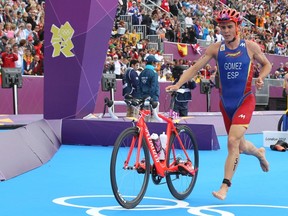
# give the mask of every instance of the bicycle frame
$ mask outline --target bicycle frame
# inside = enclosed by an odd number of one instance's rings
[[[164,161],[160,161],[158,154],[156,151],[155,147],[151,139],[149,129],[145,121],[145,116],[150,115],[152,111],[148,110],[140,110],[139,115],[138,122],[137,120],[136,126],[139,130],[139,139],[138,141],[139,143],[137,151],[136,161],[135,168],[139,167],[140,163],[140,151],[142,147],[142,142],[143,138],[144,138],[148,146],[149,151],[155,166],[157,174],[162,177],[165,177],[166,173],[172,172],[176,172],[178,170],[178,166],[175,163],[176,159],[175,146],[172,146],[173,155],[174,159],[172,163],[168,168],[166,164],[167,164],[166,159],[167,161],[167,154],[165,155],[165,159]],[[166,147],[165,152],[167,153],[168,151],[170,139],[173,132],[176,134],[176,139],[178,139],[179,140],[180,148],[182,148],[189,162],[191,162],[191,161],[185,148],[180,138],[177,130],[172,118],[171,117],[167,117],[161,114],[158,114],[158,117],[162,119],[167,125],[166,129],[167,139]],[[137,138],[133,138],[127,158],[124,165],[128,164],[131,156],[132,150],[134,147],[135,139]],[[196,172],[196,170],[193,171]],[[174,162],[174,167],[173,165]]]
[[[133,123],[133,127],[126,128],[123,132],[120,133],[115,143],[112,153],[110,167],[110,178],[113,193],[118,203],[123,207],[129,209],[136,207],[142,200],[146,192],[150,177],[155,185],[166,183],[171,194],[177,199],[182,200],[188,197],[192,191],[196,182],[198,174],[199,158],[197,143],[192,130],[187,125],[179,125],[174,121],[172,116],[168,116],[157,113],[157,108],[159,104],[154,102],[150,98],[142,99],[135,99],[127,97],[125,102],[129,105],[133,106],[138,109],[139,113],[138,120]],[[167,139],[166,141],[160,134],[161,148],[159,148],[159,140],[157,140],[157,146],[150,134],[148,124],[145,122],[146,116],[151,116],[159,122],[165,122]],[[149,101],[149,107],[153,110],[143,108],[148,107]],[[166,182],[161,182],[164,177]]]

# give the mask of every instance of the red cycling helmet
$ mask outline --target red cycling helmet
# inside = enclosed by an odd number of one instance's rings
[[[227,8],[229,9],[224,9],[221,11],[220,11],[216,17],[216,22],[219,23],[233,21],[236,25],[241,24],[242,20],[242,17],[239,12],[234,9]]]

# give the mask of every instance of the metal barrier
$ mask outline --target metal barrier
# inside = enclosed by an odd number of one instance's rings
[[[268,81],[269,85],[269,86],[273,86],[282,87],[284,82],[284,79],[265,79],[265,81]]]
[[[264,82],[264,86],[259,90],[256,89],[255,93],[256,99],[256,105],[268,105],[269,101],[269,82]]]
[[[208,47],[212,42],[213,41],[208,41],[200,39],[197,39],[197,43],[202,47]]]
[[[159,35],[147,35],[146,37],[149,41],[148,45],[148,49],[153,49],[151,48],[158,50],[163,49],[163,42],[161,42],[161,39]]]
[[[151,4],[147,4],[141,3],[142,6],[145,6],[143,8],[146,13],[154,11],[153,10],[154,6]]]
[[[145,1],[148,2],[145,4],[149,7],[153,8],[157,8],[161,11],[163,12],[161,13],[166,13],[167,14],[171,17],[174,15],[172,13],[165,10],[159,5],[158,4],[154,4],[156,3],[150,0]],[[145,5],[142,1],[141,4],[141,5]]]
[[[266,78],[264,82],[264,86],[259,90],[256,90],[255,93],[256,101],[256,105],[268,105],[269,103],[269,96],[270,98],[269,91],[269,87],[271,86],[275,86],[279,87],[283,86],[284,79],[270,79]],[[253,84],[255,84],[255,82],[256,78],[253,78]]]
[[[120,20],[123,20],[124,21],[126,26],[124,27],[131,32],[132,28],[132,15],[120,15]]]
[[[132,15],[120,15],[120,20],[122,20],[128,23],[132,24]]]
[[[156,43],[160,43],[161,41],[160,36],[158,35],[147,35],[146,38],[150,41],[148,42]]]
[[[132,32],[135,28],[136,32],[136,33],[140,34],[140,39],[142,39],[146,38],[146,25],[133,25],[132,28]]]
[[[159,44],[157,43],[153,43],[149,42],[147,46],[149,48],[147,49],[151,49],[158,50],[159,48]]]
[[[184,32],[186,28],[186,24],[185,21],[180,23],[180,27],[181,33],[185,33]]]
[[[163,58],[165,62],[173,62],[174,58],[173,59],[173,54],[162,54]]]

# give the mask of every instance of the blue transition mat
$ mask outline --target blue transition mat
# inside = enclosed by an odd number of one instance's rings
[[[127,210],[120,207],[114,198],[110,184],[109,170],[112,147],[71,145],[63,145],[51,160],[41,167],[6,181],[0,182],[0,190],[1,216],[49,216],[53,215],[58,216],[98,215],[104,216],[135,215],[139,216],[168,215],[228,216],[252,216],[256,215],[267,216],[275,215],[280,216],[288,215],[287,194],[286,184],[288,175],[288,168],[287,163],[288,153],[272,151],[267,147],[266,154],[270,164],[270,172],[266,173],[262,172],[257,159],[250,156],[242,155],[237,172],[234,177],[232,186],[225,201],[216,200],[210,192],[219,188],[223,175],[223,167],[227,153],[226,144],[227,136],[218,136],[221,150],[213,151],[200,151],[200,168],[197,182],[191,195],[185,200],[181,201],[174,199],[170,193],[166,184],[157,186],[150,180],[146,194],[143,200],[137,208],[131,210]],[[247,139],[255,143],[259,148],[262,144],[262,135],[247,135]]]

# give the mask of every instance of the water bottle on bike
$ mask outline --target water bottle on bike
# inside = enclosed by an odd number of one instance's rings
[[[153,133],[151,136],[152,141],[154,145],[156,151],[158,155],[160,161],[163,160],[165,160],[165,152],[167,140],[167,136],[164,131],[163,133],[159,135],[161,136],[157,135],[159,134]]]
[[[160,160],[165,160],[165,156],[166,152],[165,153],[167,141],[167,136],[164,131],[161,135],[160,133],[160,135],[161,149],[159,157]]]
[[[159,157],[160,157],[161,147],[162,149],[161,145],[161,141],[158,135],[159,134],[153,133],[151,135],[151,139],[154,145],[156,151]]]

